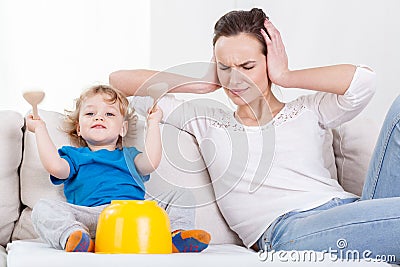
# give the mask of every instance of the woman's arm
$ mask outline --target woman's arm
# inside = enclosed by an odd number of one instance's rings
[[[288,69],[288,59],[286,54],[284,45],[279,32],[269,20],[265,20],[264,26],[268,32],[269,36],[262,29],[262,33],[267,46],[267,64],[269,77],[273,83],[286,88],[299,88],[325,92],[343,95],[349,87],[354,75],[356,68],[356,66],[348,64],[344,64],[331,66],[321,67],[292,71]]]
[[[210,62],[207,74],[202,78],[194,78],[182,75],[165,72],[141,69],[135,70],[121,70],[113,72],[109,76],[109,84],[123,92],[128,96],[136,95],[137,96],[149,96],[148,88],[153,85],[161,83],[167,85],[161,90],[165,91],[157,95],[161,95],[168,92],[175,93],[196,93],[200,94],[209,93],[217,90],[220,86],[216,73],[216,66],[214,62]]]
[[[356,68],[356,66],[348,64],[340,64],[342,65],[337,65],[321,67],[299,70],[295,70],[287,72],[282,78],[283,79],[279,81],[278,85],[289,88],[300,88],[331,93],[339,95],[343,95],[347,90],[353,78]]]
[[[70,168],[68,162],[64,159],[59,156],[57,149],[49,136],[47,128],[45,122],[39,118],[34,120],[32,115],[28,115],[26,119],[27,126],[28,130],[35,134],[36,142],[40,159],[45,169],[52,175],[60,179],[65,179],[69,177]]]

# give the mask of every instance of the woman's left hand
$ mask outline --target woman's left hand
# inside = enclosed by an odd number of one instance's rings
[[[268,75],[271,81],[275,84],[285,87],[285,80],[289,72],[288,65],[288,59],[282,39],[280,33],[270,21],[266,18],[264,25],[268,33],[268,35],[262,28],[261,33],[264,38],[265,42],[267,46],[267,67]]]

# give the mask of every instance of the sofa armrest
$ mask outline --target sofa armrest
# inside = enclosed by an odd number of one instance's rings
[[[0,267],[6,267],[7,265],[7,255],[6,251],[4,247],[0,245]]]
[[[22,157],[22,141],[23,135],[24,119],[21,114],[13,111],[0,111],[0,120],[2,123],[2,128],[0,132],[0,215],[0,245],[4,246],[9,242],[15,223],[19,216],[19,209],[20,205],[19,194],[19,182],[18,169],[20,165]]]

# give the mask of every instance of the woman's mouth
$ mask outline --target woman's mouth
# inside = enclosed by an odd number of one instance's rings
[[[244,93],[248,88],[243,88],[245,89],[228,89],[230,93],[232,93],[234,95],[240,95]]]

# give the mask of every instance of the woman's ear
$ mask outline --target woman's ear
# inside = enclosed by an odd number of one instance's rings
[[[120,136],[123,137],[127,134],[128,128],[128,121],[124,121],[123,124],[123,125],[120,132]]]

